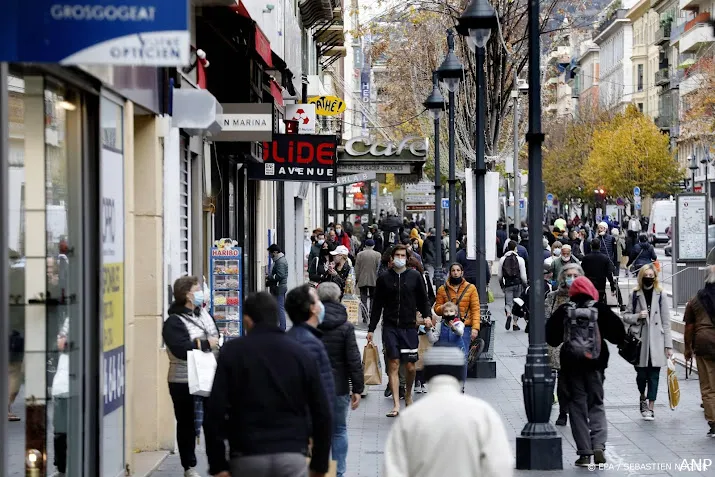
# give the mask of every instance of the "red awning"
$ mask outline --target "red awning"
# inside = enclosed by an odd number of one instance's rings
[[[270,47],[270,42],[257,25],[255,27],[255,50],[263,60],[268,67],[271,68],[273,67],[271,46]]]
[[[282,94],[282,88],[276,81],[272,80],[271,81],[270,85],[271,89],[271,94],[274,98],[275,101],[277,105],[284,106],[284,104]]]
[[[238,0],[238,1],[237,5],[231,6],[230,8],[234,11],[240,15],[245,17],[246,18],[251,19],[249,12],[247,10],[244,5],[243,5],[241,0]]]

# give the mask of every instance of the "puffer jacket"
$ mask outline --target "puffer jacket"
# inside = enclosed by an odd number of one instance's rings
[[[458,304],[459,308],[459,315],[465,325],[474,329],[479,329],[480,325],[480,298],[476,287],[463,279],[462,283],[455,287],[449,282],[442,286],[438,289],[434,308],[437,315],[442,316],[442,306],[449,301],[456,302],[464,292],[464,295]]]
[[[324,302],[325,310],[325,318],[318,328],[323,333],[322,340],[331,363],[336,395],[341,396],[351,393],[349,384],[352,383],[352,394],[362,394],[364,390],[364,379],[360,353],[356,341],[354,326],[347,322],[347,312],[344,306],[338,303]]]
[[[326,392],[327,397],[331,404],[335,402],[335,388],[331,363],[324,345],[321,340],[322,335],[321,331],[305,323],[300,323],[292,327],[287,333],[303,345],[309,352],[314,362],[318,363],[319,371],[323,387]]]

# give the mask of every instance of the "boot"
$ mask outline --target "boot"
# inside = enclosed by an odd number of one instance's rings
[[[566,426],[567,424],[568,419],[567,417],[567,413],[563,411],[560,411],[559,415],[555,423],[556,426]]]

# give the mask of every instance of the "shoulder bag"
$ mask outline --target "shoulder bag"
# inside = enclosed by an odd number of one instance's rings
[[[641,339],[643,326],[641,323],[640,332],[637,336],[629,330],[623,342],[618,347],[618,352],[621,357],[634,366],[638,364],[640,360],[642,341]],[[636,306],[637,293],[635,290],[632,295],[632,313],[635,314]]]

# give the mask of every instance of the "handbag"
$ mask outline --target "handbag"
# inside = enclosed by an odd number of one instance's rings
[[[629,330],[623,342],[618,347],[618,354],[629,363],[635,366],[639,363],[640,359],[642,343],[641,337],[642,333],[642,324],[641,327],[641,331],[637,337]],[[636,302],[636,292],[634,292],[632,296],[632,313],[635,314]]]
[[[56,369],[56,372],[52,382],[52,398],[67,398],[69,395],[69,355],[66,353],[61,353],[59,357]]]
[[[215,357],[212,352],[206,352],[198,350],[192,350],[187,353],[187,360],[189,393],[196,396],[207,397],[210,395],[214,379],[217,364]]]

